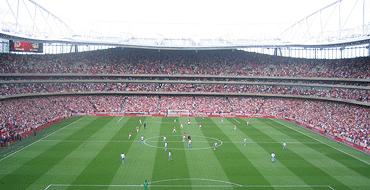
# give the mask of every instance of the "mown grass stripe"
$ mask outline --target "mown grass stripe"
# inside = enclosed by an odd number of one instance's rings
[[[58,132],[63,129],[69,126],[82,119],[84,118],[74,118],[70,120],[74,122],[69,123],[66,125],[62,127],[61,127],[55,131],[54,131],[51,133],[33,142],[32,142],[29,144],[21,148],[20,149],[9,154],[0,159],[0,162],[9,157],[19,152],[40,141],[43,140],[51,135],[52,135],[57,132]],[[17,141],[18,142],[13,142],[16,143],[22,143]],[[25,141],[25,140],[26,139],[22,140]],[[7,148],[9,147],[4,147]],[[46,128],[45,130],[47,130]],[[39,134],[38,132],[37,134]]]
[[[255,167],[243,154],[234,144],[228,143],[230,144],[225,144],[221,147],[217,149],[214,153],[218,160],[225,173],[230,181],[230,182],[239,184],[244,185],[271,185],[264,177]],[[215,123],[213,127],[203,130],[204,135],[209,137],[213,137],[225,141],[231,141],[228,136],[227,137]],[[202,118],[196,118],[197,122],[202,122]],[[229,130],[233,130],[233,125],[231,125]],[[211,146],[215,142],[209,141]],[[228,121],[232,121],[229,118]],[[244,168],[248,168],[247,170]]]
[[[219,127],[223,132],[226,135],[232,140],[235,145],[244,155],[256,168],[265,178],[270,184],[275,185],[308,185],[298,177],[293,174],[289,169],[278,163],[271,163],[270,153],[266,151],[256,143],[244,133],[244,129],[248,130],[250,126],[238,124],[236,132],[232,127]],[[255,119],[250,119],[251,122],[250,125],[256,124],[257,122]],[[225,122],[224,125],[233,126],[232,123]],[[246,138],[248,143],[244,146],[244,138]],[[277,142],[266,142],[270,144],[277,144]],[[249,135],[253,135],[253,133],[248,133]],[[278,173],[280,175],[273,175]]]
[[[156,155],[152,176],[152,181],[167,180],[170,173],[172,179],[190,178],[190,176],[184,149],[180,149],[183,148],[183,144],[179,143],[175,143],[173,144],[168,144],[168,150],[166,151],[163,149],[158,149]],[[162,118],[162,123],[160,131],[160,140],[166,135],[167,136],[167,140],[172,141],[178,138],[176,136],[172,136],[172,131],[174,126],[178,128],[178,123],[174,123],[174,118]],[[168,152],[171,151],[173,160],[168,162]],[[165,185],[176,185],[176,181],[168,181]],[[182,184],[185,185],[191,185],[191,181],[183,181]],[[158,142],[156,146],[163,147],[163,142]],[[160,189],[173,189],[171,188],[166,188],[164,187]],[[178,149],[174,150],[171,150],[172,147]]]
[[[370,165],[363,161],[358,159],[357,157],[351,156],[347,153],[343,154],[343,151],[322,142],[322,144],[308,144],[304,146],[308,147],[305,154],[307,156],[307,160],[314,164],[318,167],[322,167],[326,172],[332,175],[340,181],[344,183],[352,183],[360,185],[364,182],[368,181],[368,185],[370,185],[370,181],[369,176]],[[295,133],[302,133],[288,126],[283,125],[278,122],[278,124],[273,126],[276,130],[287,135]],[[275,124],[275,121],[266,121],[266,123],[270,123]],[[314,139],[321,142],[321,141],[312,137]]]
[[[191,179],[191,183],[193,186],[198,185],[217,185],[220,181],[222,185],[228,184],[232,184],[225,173],[213,151],[212,145],[207,139],[208,137],[202,132],[205,130],[211,130],[211,126],[215,125],[214,124],[211,119],[207,118],[201,121],[203,126],[200,130],[198,121],[194,123],[195,118],[192,118],[193,122],[190,126],[186,124],[180,134],[186,133],[192,135],[193,148],[187,148],[188,140],[182,143],[185,149],[190,151],[186,151],[186,158],[188,166]],[[182,138],[180,136],[178,140],[179,142]]]
[[[125,185],[134,184],[138,185],[142,184],[146,180],[151,181],[156,153],[157,149],[146,145],[139,140],[142,135],[144,139],[152,137],[159,136],[160,130],[160,124],[157,123],[163,118],[155,117],[156,118],[146,117],[148,118],[142,118],[143,125],[139,125],[140,129],[138,134],[134,133],[136,135],[130,141],[134,142],[130,146],[127,152],[124,152],[126,155],[125,163],[120,165],[111,183],[112,185],[121,184]],[[125,130],[123,138],[127,140],[127,136],[130,131],[135,130],[136,125],[134,125],[139,123],[138,118],[136,118],[136,121],[128,122],[128,126],[125,125]],[[144,129],[143,124],[147,123],[146,129]],[[115,189],[110,187],[109,189]],[[127,144],[125,142],[123,145]]]
[[[52,142],[46,143],[42,141],[37,142],[39,143],[34,143],[33,146],[29,146],[16,154],[15,154],[0,162],[0,179],[9,174],[15,171],[27,163],[32,159],[40,155],[51,148],[52,147],[58,143],[56,142]],[[54,128],[49,130],[54,132],[59,129],[68,126],[68,130],[64,130],[58,131],[59,132],[54,134],[51,136],[56,136],[60,134],[70,130],[76,128],[80,129],[79,125],[82,124],[88,120],[85,117],[83,120],[79,120],[79,123],[75,122],[76,119],[82,119],[80,118],[73,118],[71,119],[64,122],[63,121],[64,125],[60,124],[58,124],[56,128],[52,127],[52,128]],[[33,135],[32,137],[28,137],[30,138],[34,138]],[[46,129],[44,130],[48,130],[50,129]],[[36,139],[34,142],[37,141]]]
[[[127,152],[133,142],[128,142],[123,144],[106,142],[102,143],[102,147],[96,147],[97,154],[85,168],[76,178],[71,184],[84,184],[91,185],[89,184],[99,185],[110,184],[112,181],[118,169],[121,165],[120,154]],[[111,117],[111,122],[106,124],[101,130],[99,135],[95,136],[96,140],[107,140],[122,139],[123,134],[127,131],[127,123],[124,124],[117,122],[117,118]],[[130,118],[128,122],[129,124],[136,118]]]
[[[82,142],[77,142],[75,143],[70,143],[66,146],[64,143],[59,143],[51,147],[46,151],[38,156],[30,160],[30,161],[23,165],[13,172],[0,179],[6,182],[6,189],[25,189],[31,185],[49,170],[57,164],[69,154],[82,144]],[[67,140],[78,139],[87,139],[96,132],[100,128],[95,126],[95,122],[101,123],[107,123],[106,118],[96,118],[94,123],[89,123],[85,126],[68,137]]]
[[[370,163],[367,161],[350,154],[340,149],[326,143],[320,140],[315,138],[308,135],[304,135],[311,138],[316,141],[329,147],[330,147],[330,151],[331,150],[334,152],[338,151],[344,154],[349,157],[351,157],[362,162],[367,165],[370,166]],[[283,126],[299,133],[303,133],[295,129],[284,124],[279,121],[272,120],[275,121],[277,123],[281,124]],[[370,176],[370,172],[368,169],[366,174],[364,174],[362,175],[369,176]],[[325,154],[329,153],[322,150],[321,149],[321,153]],[[311,134],[315,133],[311,131],[310,131]],[[282,128],[280,128],[278,129],[282,130]],[[340,144],[344,145],[345,144],[339,143]],[[314,135],[318,135],[320,134],[316,134]],[[288,130],[287,128],[285,131]],[[360,166],[361,168],[363,167],[361,166]],[[330,153],[329,155],[331,155]],[[350,163],[352,163],[351,161]],[[335,150],[337,151],[334,151]]]
[[[67,126],[71,125],[71,123],[75,123],[77,119],[81,121],[82,117],[75,117],[63,121],[47,128],[40,131],[38,131],[36,136],[32,135],[29,136],[21,139],[21,141],[16,141],[11,144],[11,145],[4,147],[0,149],[0,159],[10,155],[10,154],[14,154],[14,152],[19,152],[22,148],[22,150],[39,140],[42,139],[46,138],[52,134],[53,134],[58,131],[62,128],[64,128]]]
[[[329,185],[335,188],[348,188],[346,185],[339,181],[329,174],[325,172],[308,161],[303,157],[292,151],[288,149],[283,151],[281,144],[260,144],[260,146],[270,153],[274,152],[276,155],[276,161],[282,164],[287,168],[291,170],[294,174],[303,180],[306,184],[311,185]],[[246,132],[254,134],[249,136],[249,137],[254,140],[256,136],[272,142],[278,142],[272,138],[264,133],[260,128],[266,128],[263,130],[267,130],[273,126],[265,123],[268,119],[262,118],[257,121],[260,121],[260,127],[250,126],[247,131],[244,127],[240,129]],[[307,142],[308,138],[301,134],[293,134],[299,138]],[[244,125],[246,125],[245,121],[240,122]],[[298,137],[302,135],[302,139]]]

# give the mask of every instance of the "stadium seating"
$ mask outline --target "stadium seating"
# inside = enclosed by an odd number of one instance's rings
[[[21,133],[41,124],[46,123],[56,118],[79,114],[90,114],[111,112],[130,113],[165,113],[169,110],[187,110],[195,114],[219,114],[260,115],[271,116],[282,119],[289,118],[311,125],[319,127],[323,130],[334,135],[350,138],[353,142],[369,144],[370,109],[366,106],[362,106],[313,100],[317,97],[321,97],[358,102],[365,104],[370,102],[370,81],[370,58],[364,58],[341,60],[312,60],[277,57],[239,51],[222,50],[218,51],[163,51],[135,49],[112,49],[91,52],[55,55],[32,55],[0,54],[0,64],[1,82],[0,87],[1,125],[1,138],[5,139]],[[311,97],[311,100],[263,97],[270,95],[293,95]],[[118,95],[81,95],[87,92],[124,92]],[[26,97],[31,94],[44,95],[53,94],[64,92],[70,96],[54,96]],[[192,93],[184,96],[160,95],[167,92]],[[258,95],[260,97],[233,96],[242,93]],[[251,78],[234,78],[229,76],[247,76]],[[17,95],[26,95],[22,98],[12,99]],[[226,94],[229,96],[214,96],[218,93]],[[212,93],[213,96],[205,96],[204,93]],[[52,74],[49,76],[37,76],[41,74]],[[342,78],[347,80],[325,80]],[[302,76],[311,80],[301,80]],[[148,95],[144,93],[160,93]],[[69,74],[59,76],[54,74]],[[202,78],[196,76],[208,76]]]

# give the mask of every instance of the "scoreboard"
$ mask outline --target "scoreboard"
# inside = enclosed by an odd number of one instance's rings
[[[43,53],[43,44],[41,43],[35,43],[20,41],[12,41],[11,39],[9,43],[10,47],[10,51],[15,51],[28,52]]]

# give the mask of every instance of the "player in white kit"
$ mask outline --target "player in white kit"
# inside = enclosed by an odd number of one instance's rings
[[[122,163],[124,163],[125,156],[122,152],[121,157]]]
[[[170,150],[168,156],[168,161],[172,161],[172,155]]]
[[[272,152],[271,157],[272,162],[276,161],[275,160],[275,156],[277,156],[273,153]]]

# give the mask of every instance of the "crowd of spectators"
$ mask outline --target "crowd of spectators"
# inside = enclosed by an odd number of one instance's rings
[[[361,79],[370,79],[370,58],[364,58],[333,60],[314,60],[278,57],[238,51],[225,50],[213,51],[166,51],[135,49],[111,49],[91,52],[65,54],[57,55],[32,55],[0,54],[0,74],[18,73],[27,74],[88,74],[86,78],[76,77],[60,77],[56,80],[103,80],[92,76],[98,74],[154,74],[164,76],[179,75],[250,76],[328,78]],[[330,102],[303,100],[213,96],[135,96],[131,95],[103,96],[80,96],[74,95],[0,100],[1,138],[13,138],[26,131],[55,118],[77,114],[92,114],[104,112],[139,113],[165,113],[169,110],[187,110],[195,114],[240,114],[273,116],[279,118],[289,118],[319,127],[324,131],[343,137],[349,138],[353,141],[369,144],[370,108]],[[166,83],[160,80],[158,83],[132,82],[121,83],[117,82],[45,83],[5,83],[0,85],[0,96],[9,96],[19,94],[52,93],[59,92],[109,92],[113,91],[150,92],[238,93],[271,94],[296,95],[319,97],[326,97],[364,102],[370,102],[370,90],[339,87],[325,87],[317,88],[300,86],[255,84],[247,85]],[[262,82],[272,82],[277,84],[283,82],[309,84],[323,84],[369,86],[369,83],[356,82],[310,81],[273,80],[263,79]],[[236,81],[239,79],[218,79],[214,78],[190,79],[171,78],[166,80],[173,80]],[[262,79],[241,79],[247,82],[258,82]],[[139,78],[118,77],[118,79],[143,80]],[[112,80],[117,78],[103,77],[103,79]],[[28,79],[41,79],[36,76]],[[14,80],[22,80],[27,79],[22,77]],[[2,81],[10,79],[3,76]]]
[[[21,133],[33,129],[39,125],[52,121],[56,118],[70,116],[78,114],[94,114],[100,112],[121,112],[125,98],[124,96],[63,96],[58,97],[46,97],[32,98],[12,99],[0,101],[0,132],[2,141],[6,143],[6,140],[13,139]]]
[[[157,96],[126,96],[124,103],[124,111],[127,113],[150,113],[157,112],[159,111],[158,107],[159,101],[159,97]]]
[[[368,58],[347,59],[335,60],[314,60],[278,57],[240,51],[223,50],[213,51],[166,51],[135,49],[118,49],[112,49],[88,52],[53,55],[30,55],[0,54],[0,73],[59,73],[102,74],[151,74],[172,75],[176,74],[181,75],[222,75],[245,76],[275,76],[298,77],[347,78],[370,79],[370,64]]]
[[[346,100],[353,100],[361,102],[370,102],[370,90],[339,88],[333,88],[329,89],[325,88],[321,88],[286,86],[254,85],[230,85],[208,84],[180,84],[172,83],[168,84],[152,83],[19,83],[14,83],[10,84],[4,84],[0,85],[0,96],[9,96],[19,94],[51,93],[62,92],[95,92],[99,91],[104,92],[122,92],[126,91],[141,92],[180,92],[211,93],[242,93],[265,94],[290,95],[294,95],[332,98]]]
[[[369,142],[370,110],[367,108],[343,104],[316,101],[300,100],[278,99],[248,98],[236,97],[238,98],[212,97],[164,96],[160,98],[156,96],[67,96],[65,97],[52,97],[34,98],[14,99],[1,101],[1,125],[2,137],[7,137],[17,132],[28,130],[35,126],[49,121],[55,118],[79,113],[90,114],[101,112],[122,112],[123,110],[128,113],[140,113],[167,112],[167,110],[189,110],[189,112],[202,114],[225,113],[247,114],[251,115],[256,114],[261,114],[269,116],[274,116],[278,118],[289,118],[307,123],[316,126],[320,126],[323,130],[328,131],[338,136],[344,136],[352,139],[356,142],[361,142],[365,143]]]
[[[237,97],[229,97],[230,106],[232,109],[233,113],[240,114],[246,114],[248,115],[261,114],[262,110],[261,109],[262,104],[263,106],[264,100],[263,98],[255,98]]]
[[[370,109],[366,107],[362,107],[351,105],[317,101],[299,100],[277,99],[266,99],[263,106],[264,114],[274,116],[278,118],[288,118],[303,122],[311,125],[320,127],[324,131],[339,137],[348,137],[354,142],[360,142],[369,145],[370,137]]]
[[[0,128],[2,139],[15,136],[36,126],[53,120],[58,117],[63,117],[78,114],[90,114],[115,112],[126,113],[167,113],[168,110],[187,110],[191,113],[199,115],[203,114],[231,114],[258,115],[273,116],[279,118],[288,118],[309,124],[315,126],[321,127],[324,131],[329,132],[339,137],[347,137],[351,139],[355,142],[369,143],[370,137],[370,108],[329,102],[302,100],[235,97],[197,96],[106,96],[67,96],[47,97],[12,99],[0,101]]]
[[[167,113],[168,110],[187,110],[191,113],[195,112],[195,110],[194,97],[190,96],[161,96],[160,101],[160,109],[161,113]]]
[[[205,97],[201,97],[197,96],[199,97],[195,97],[194,102],[196,112],[198,112],[198,114],[215,113],[229,113],[232,111],[228,100],[227,101],[226,97],[217,97],[211,96]]]

